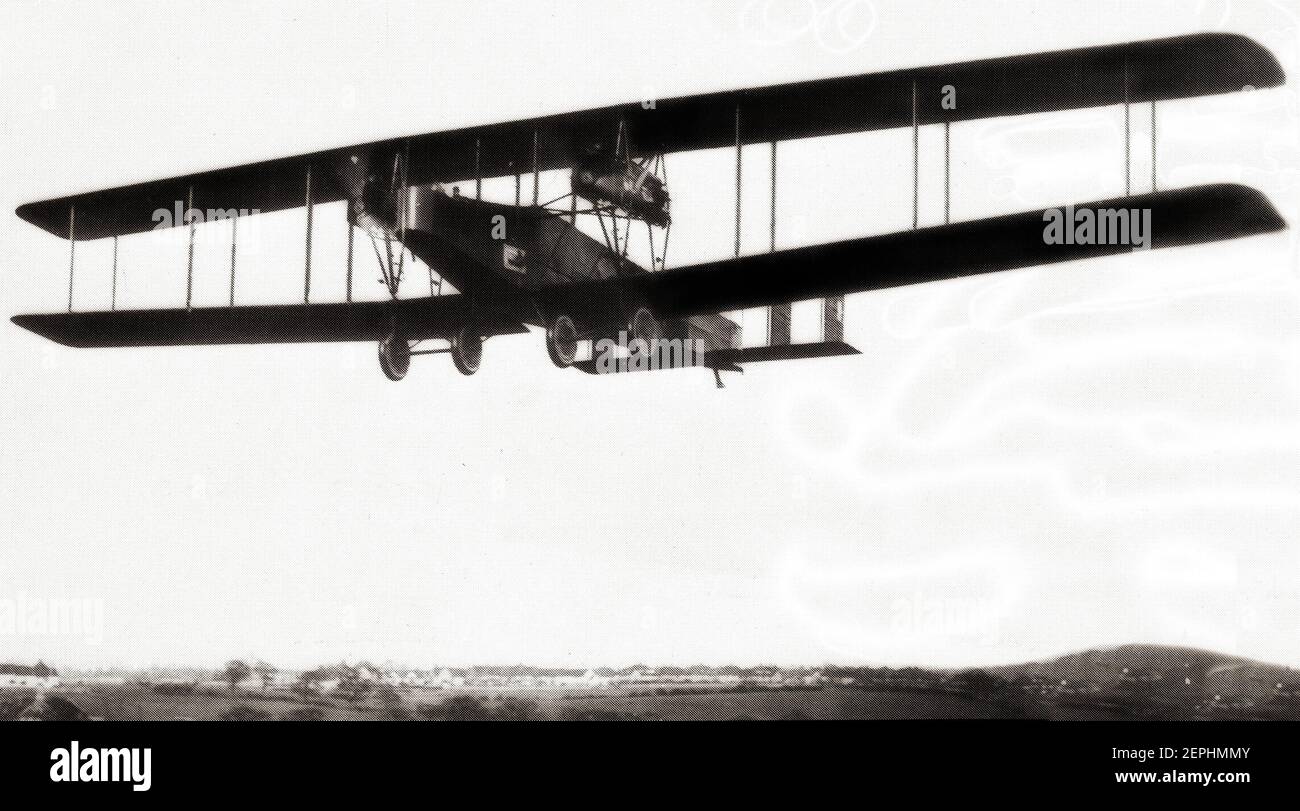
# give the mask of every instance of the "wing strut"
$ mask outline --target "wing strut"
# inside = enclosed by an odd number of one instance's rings
[[[235,216],[231,218],[231,239],[230,262],[229,306],[234,306],[236,269],[237,245],[237,229],[238,211],[236,211]]]
[[[776,230],[776,188],[777,166],[777,142],[773,140],[770,144],[770,186],[769,227],[769,252],[775,252]]]
[[[737,259],[740,255],[741,237],[742,195],[742,153],[741,130],[741,112],[739,104],[735,109],[735,220],[734,255]]]
[[[1131,142],[1129,82],[1128,61],[1126,56],[1124,64],[1123,79],[1124,134],[1125,138],[1124,152],[1125,170],[1125,196],[1131,196]]]
[[[735,108],[734,129],[735,157],[735,172],[734,257],[738,259],[741,252],[742,190],[743,144],[741,138],[741,108],[738,103]],[[719,367],[713,366],[716,384],[719,389],[723,387]],[[744,325],[744,314],[743,309],[740,314],[740,333],[743,337]]]
[[[111,299],[110,310],[116,310],[117,269],[118,257],[118,237],[113,236],[112,261],[112,274]]]
[[[351,222],[347,222],[347,245],[346,268],[346,301],[351,304],[352,298],[353,264],[354,242],[354,235],[355,227]]]
[[[533,129],[532,157],[533,177],[532,204],[535,208],[539,202],[539,175],[538,152],[538,145],[539,135],[537,129]]]
[[[913,229],[918,228],[919,218],[919,133],[917,103],[917,93],[916,82],[912,81],[912,135],[913,157]]]
[[[75,269],[75,206],[69,206],[69,216],[68,237],[70,248],[68,294],[68,312],[72,312],[73,306],[74,273]]]
[[[311,261],[313,206],[312,191],[312,179],[311,166],[307,167],[305,180],[306,184],[305,193],[306,222],[304,267],[304,304],[309,303],[309,299],[311,280]]]
[[[189,185],[187,200],[187,207],[185,215],[189,222],[188,237],[187,277],[186,296],[186,311],[191,310],[192,301],[193,262],[194,252],[194,242],[198,218],[195,214],[193,206],[193,186]]]
[[[768,346],[788,345],[791,341],[791,329],[792,305],[788,302],[770,306],[768,313]],[[770,144],[770,207],[769,252],[775,252],[777,227],[776,210],[778,165],[777,160],[777,142],[773,140]]]

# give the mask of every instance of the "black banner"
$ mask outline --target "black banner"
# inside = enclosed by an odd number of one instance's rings
[[[1288,723],[1101,723],[905,721],[901,722],[573,723],[11,723],[0,726],[0,754],[8,787],[55,798],[115,797],[129,802],[149,798],[336,798],[345,791],[397,796],[439,785],[498,795],[522,790],[539,798],[614,779],[672,794],[682,785],[740,795],[782,787],[802,792],[848,791],[857,797],[899,791],[1002,797],[1133,796],[1182,798],[1192,793],[1223,801],[1257,789],[1280,791],[1292,785],[1297,725]]]

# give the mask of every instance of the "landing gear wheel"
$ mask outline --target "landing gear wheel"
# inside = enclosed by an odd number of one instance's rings
[[[578,334],[575,324],[569,316],[563,314],[556,317],[546,331],[546,344],[549,357],[557,367],[566,368],[572,365],[576,358],[578,349]]]
[[[406,340],[395,333],[391,333],[378,344],[378,357],[381,369],[387,378],[393,381],[400,381],[405,377],[409,369],[411,356],[409,345]]]
[[[464,375],[471,375],[478,371],[482,357],[482,339],[475,328],[465,326],[460,329],[452,340],[451,347],[451,356],[456,369]]]
[[[644,348],[648,351],[653,351],[656,343],[663,335],[661,324],[648,308],[641,307],[633,315],[629,323],[630,338],[634,341],[642,341]]]

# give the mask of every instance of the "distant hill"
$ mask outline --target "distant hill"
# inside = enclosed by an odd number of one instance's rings
[[[991,671],[1004,676],[1021,675],[1095,683],[1103,683],[1119,680],[1125,669],[1132,673],[1138,672],[1172,674],[1176,672],[1199,676],[1220,665],[1244,663],[1249,660],[1191,648],[1133,644],[1110,648],[1095,649],[1065,655],[1051,660],[995,668]]]
[[[1300,671],[1285,667],[1193,648],[1134,644],[1069,654],[1048,661],[993,668],[989,671],[1006,679],[1033,679],[1058,683],[1065,680],[1071,686],[1094,685],[1104,689],[1136,683],[1160,685],[1160,692],[1194,694],[1208,697],[1219,696],[1224,700],[1271,695],[1279,691],[1294,692],[1300,688]]]

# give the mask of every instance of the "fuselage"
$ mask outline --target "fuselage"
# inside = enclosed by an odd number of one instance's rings
[[[449,194],[437,187],[421,187],[410,190],[402,239],[413,253],[463,293],[515,309],[523,322],[544,327],[548,319],[541,302],[549,288],[648,273],[646,269],[579,230],[567,216],[538,206],[514,206]],[[711,349],[739,347],[739,326],[721,314],[707,314],[663,323],[665,337],[700,338]],[[631,302],[593,301],[582,313],[571,313],[588,335],[614,337],[626,327]]]

